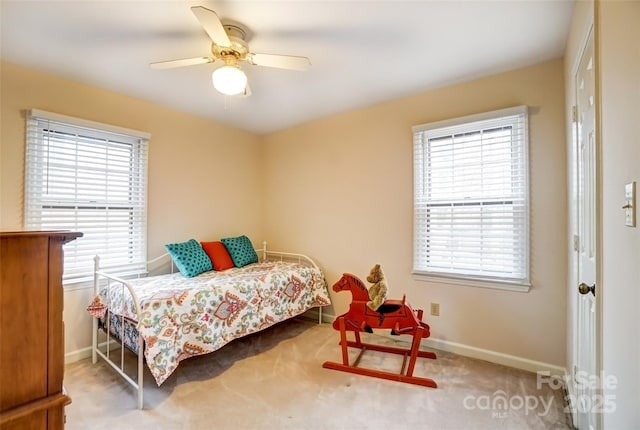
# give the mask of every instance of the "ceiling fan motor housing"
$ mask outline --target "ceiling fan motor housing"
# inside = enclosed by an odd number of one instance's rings
[[[214,57],[221,59],[227,64],[233,64],[239,61],[245,60],[249,51],[248,45],[245,41],[246,34],[245,30],[238,26],[228,24],[223,26],[228,35],[231,42],[231,46],[223,46],[212,43],[211,51]]]

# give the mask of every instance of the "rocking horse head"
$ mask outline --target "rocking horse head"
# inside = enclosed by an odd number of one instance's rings
[[[350,291],[352,294],[352,301],[368,301],[369,299],[368,291],[365,285],[359,278],[354,275],[347,273],[345,273],[332,287],[335,292],[346,291]]]

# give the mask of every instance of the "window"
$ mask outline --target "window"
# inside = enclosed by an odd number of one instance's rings
[[[523,106],[441,122],[414,126],[414,274],[476,280],[478,285],[527,290],[529,285],[529,232],[527,107]]]
[[[146,196],[147,150],[148,134],[32,109],[27,116],[25,186],[25,227],[29,230],[47,230],[62,229],[80,231],[85,236],[65,245],[64,284],[92,280],[94,255],[101,255],[101,266],[115,268],[114,272],[123,275],[142,273],[146,270]],[[117,270],[120,265],[128,265],[127,270]]]

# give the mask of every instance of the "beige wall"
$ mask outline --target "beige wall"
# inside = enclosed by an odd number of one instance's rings
[[[638,316],[640,305],[640,211],[636,215],[637,227],[632,228],[624,226],[624,213],[622,208],[625,184],[634,181],[640,185],[640,1],[600,1],[596,10],[597,42],[600,71],[602,191],[602,262],[601,267],[602,333],[602,369],[608,375],[615,375],[618,381],[617,385],[607,390],[607,394],[615,396],[616,412],[603,415],[604,429],[640,428],[640,334]]]
[[[192,237],[198,239],[212,239],[241,234],[245,234],[258,243],[265,239],[262,218],[262,157],[260,139],[255,135],[213,122],[160,107],[150,103],[80,84],[10,64],[1,63],[0,144],[0,230],[18,230],[23,228],[24,131],[25,127],[24,110],[34,108],[148,132],[152,135],[149,145],[148,232],[148,254],[150,258],[162,254],[164,243],[187,240]],[[84,309],[90,298],[91,291],[86,289],[73,289],[65,291],[66,352],[74,351],[90,344],[90,319]]]
[[[266,136],[265,168],[268,181],[266,194],[266,234],[279,248],[300,250],[317,258],[325,270],[330,285],[347,271],[363,278],[374,263],[382,264],[388,279],[391,296],[401,297],[405,292],[413,306],[428,309],[430,301],[440,303],[441,317],[427,317],[434,338],[564,367],[565,360],[566,300],[564,285],[566,277],[566,165],[564,139],[564,92],[562,59],[441,89],[316,121]],[[531,228],[531,274],[533,286],[529,293],[523,293],[413,280],[412,275],[412,125],[472,114],[523,104],[530,106]],[[334,304],[333,313],[345,313],[350,298],[348,293],[331,294]]]

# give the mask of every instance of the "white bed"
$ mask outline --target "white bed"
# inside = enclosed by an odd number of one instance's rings
[[[100,268],[100,258],[95,256],[94,299],[87,309],[93,316],[93,363],[97,362],[98,357],[103,359],[138,391],[138,408],[143,408],[143,382],[144,360],[159,386],[165,381],[183,360],[189,357],[213,352],[233,340],[264,329],[277,323],[301,314],[315,307],[319,307],[319,323],[322,319],[321,307],[331,304],[324,275],[315,262],[303,254],[267,251],[265,242],[262,250],[258,250],[259,262],[222,271],[209,271],[189,279],[177,273],[125,280],[111,275]],[[137,375],[130,376],[124,369],[125,348],[112,345],[116,340],[138,355]],[[99,332],[110,332],[109,341],[99,342]],[[169,254],[152,260],[170,259]]]

